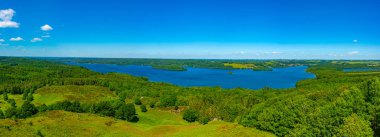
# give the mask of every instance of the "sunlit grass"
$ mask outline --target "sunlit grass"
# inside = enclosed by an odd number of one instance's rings
[[[237,124],[218,121],[211,122],[205,126],[198,123],[188,123],[182,119],[180,114],[152,109],[151,108],[148,112],[144,113],[139,112],[140,121],[136,123],[132,123],[108,117],[102,117],[94,114],[76,113],[61,111],[51,111],[38,114],[33,117],[16,121],[7,119],[3,120],[0,120],[0,133],[4,136],[15,136],[20,137],[35,136],[39,130],[43,135],[48,136],[104,136],[108,137],[115,136],[153,136],[157,137],[170,136],[198,136],[202,137],[225,136],[249,136],[266,137],[275,136],[269,133],[251,128],[246,128]]]
[[[116,95],[110,91],[106,88],[97,86],[49,86],[38,89],[34,95],[34,99],[33,103],[37,105],[40,105],[44,103],[47,105],[55,103],[59,101],[69,100],[70,101],[79,101],[82,103],[95,103],[104,100],[117,99]]]

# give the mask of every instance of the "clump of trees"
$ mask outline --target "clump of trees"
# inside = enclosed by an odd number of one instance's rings
[[[196,110],[192,108],[188,108],[190,109],[186,109],[183,114],[183,119],[189,122],[194,122],[198,119],[199,115],[199,112]]]

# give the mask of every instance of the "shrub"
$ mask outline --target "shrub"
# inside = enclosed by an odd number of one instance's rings
[[[183,115],[183,119],[189,122],[194,122],[198,119],[199,115],[199,112],[197,110],[190,108],[186,110],[185,110]]]
[[[179,108],[177,105],[173,108],[176,110],[180,109]]]
[[[201,117],[201,119],[200,117],[198,121],[200,121],[198,122],[205,125],[206,123],[207,125],[210,120],[210,118],[206,117]]]
[[[175,105],[177,101],[177,97],[173,95],[169,95],[171,96],[165,96],[160,99],[160,103],[162,107],[166,107],[175,106]]]
[[[8,97],[7,93],[5,93],[7,92],[3,93],[3,97],[4,101],[8,101],[9,98]]]
[[[126,120],[130,122],[136,122],[138,121],[138,117],[136,116],[136,112],[134,104],[130,103],[128,104],[124,104],[122,105],[116,110],[115,115],[116,118]]]
[[[152,102],[154,101],[150,102],[149,106],[151,107],[149,108],[154,108],[156,103],[157,102]]]
[[[36,134],[37,134],[38,137],[44,137],[44,136],[40,130],[38,130]]]
[[[136,115],[132,115],[134,116],[129,117],[127,121],[132,122],[138,122],[139,120],[139,119]]]
[[[46,104],[44,104],[38,107],[39,112],[44,112],[48,110],[48,108]]]
[[[145,105],[142,105],[140,106],[141,112],[147,112],[147,109]]]
[[[137,105],[141,105],[142,103],[140,99],[138,98],[137,97],[134,101],[135,104]]]
[[[0,108],[0,119],[4,119],[5,117],[3,112]]]

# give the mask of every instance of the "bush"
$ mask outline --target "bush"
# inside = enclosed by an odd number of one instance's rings
[[[139,119],[136,115],[132,115],[134,116],[129,117],[127,121],[132,122],[138,122],[139,120]]]
[[[4,93],[3,94],[3,99],[4,101],[8,101],[9,97],[8,99],[8,96],[6,92]]]
[[[138,98],[137,97],[134,101],[135,104],[137,105],[141,105],[142,103],[140,99]]]
[[[137,122],[138,120],[138,119],[134,105],[135,104],[130,103],[128,104],[124,104],[122,105],[116,110],[115,115],[116,118],[126,120],[130,122]]]
[[[141,112],[147,112],[147,109],[145,105],[142,105],[140,106]]]
[[[45,104],[42,105],[38,107],[39,112],[44,112],[48,110],[48,106]]]
[[[198,121],[200,121],[198,122],[205,125],[206,123],[207,125],[210,120],[210,118],[206,117],[201,117],[201,119],[200,117]]]
[[[17,111],[15,107],[8,107],[10,108],[6,109],[4,113],[6,119],[7,118],[11,118],[15,116],[16,116],[17,112]]]
[[[12,107],[16,107],[16,103],[14,99],[8,99],[7,101]]]
[[[154,101],[150,102],[149,106],[151,107],[149,108],[154,108],[156,103],[157,102],[152,102]]]
[[[3,112],[0,108],[0,119],[4,119],[5,117]]]
[[[40,130],[38,130],[36,134],[38,137],[44,137],[44,136]]]
[[[173,95],[169,95],[171,96],[165,96],[160,99],[160,103],[162,107],[166,107],[175,106],[177,101],[177,97]]]
[[[189,122],[194,122],[198,119],[199,115],[199,112],[197,110],[190,108],[186,110],[185,110],[183,115],[183,119]]]
[[[177,105],[173,108],[176,110],[180,109],[179,108]]]

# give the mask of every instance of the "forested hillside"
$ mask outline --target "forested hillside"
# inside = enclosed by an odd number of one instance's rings
[[[59,110],[80,113],[86,113],[92,116],[111,117],[123,121],[139,123],[143,112],[169,111],[180,114],[185,121],[192,122],[198,122],[202,124],[218,121],[237,123],[246,127],[267,131],[279,136],[380,136],[380,72],[376,71],[356,72],[343,72],[342,68],[361,68],[373,64],[380,64],[376,61],[363,61],[354,64],[349,61],[336,62],[332,61],[310,61],[287,63],[276,62],[281,64],[308,65],[308,71],[316,74],[317,78],[299,81],[296,88],[286,89],[276,89],[266,88],[258,90],[251,90],[238,88],[232,89],[224,89],[217,87],[196,87],[186,88],[164,83],[150,82],[145,78],[116,73],[102,74],[90,71],[84,68],[35,59],[0,57],[0,107],[0,124],[6,120],[18,120],[31,118]],[[16,123],[15,127],[0,125],[0,131],[16,132],[11,128],[18,128]],[[50,131],[42,131],[38,130],[35,134],[43,134]],[[245,63],[240,61],[235,63]]]

